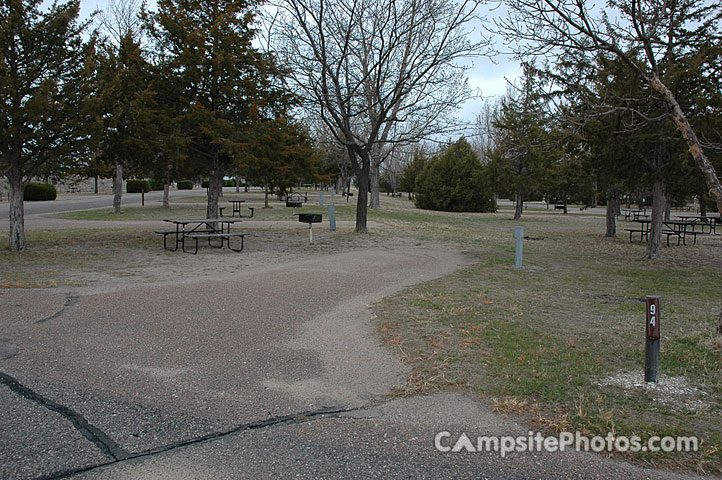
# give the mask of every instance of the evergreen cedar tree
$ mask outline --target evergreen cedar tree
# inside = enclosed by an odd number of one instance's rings
[[[461,138],[438,155],[429,159],[417,178],[415,188],[415,203],[417,207],[426,209],[455,212],[492,212],[496,210],[496,204],[485,177],[485,170],[470,145],[465,139]]]

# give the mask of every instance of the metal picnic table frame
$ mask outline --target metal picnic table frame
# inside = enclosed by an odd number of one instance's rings
[[[695,226],[701,225],[699,223],[675,220],[664,220],[662,234],[667,235],[667,244],[669,247],[669,237],[673,235],[678,237],[678,245],[682,244],[687,246],[686,241],[688,235],[693,236],[693,244],[696,244],[696,234],[701,232],[695,232]],[[630,233],[630,242],[632,242],[632,236],[634,232],[640,233],[640,243],[646,238],[648,241],[651,230],[652,219],[638,219],[633,221],[640,224],[640,230],[627,229]],[[691,232],[687,229],[691,227]]]
[[[716,229],[718,224],[720,224],[720,217],[716,216],[707,216],[695,215],[683,214],[679,214],[675,216],[685,221],[691,221],[701,226],[702,232],[703,234],[705,226],[709,228],[709,234],[717,234]]]
[[[223,218],[209,219],[163,219],[163,221],[174,224],[176,228],[175,231],[169,231],[155,232],[163,235],[163,243],[164,249],[172,251],[177,251],[180,245],[182,252],[191,253],[186,251],[185,244],[186,239],[191,239],[195,240],[195,248],[194,255],[198,251],[198,239],[207,237],[209,245],[214,248],[222,248],[225,240],[228,249],[239,252],[243,250],[244,238],[246,234],[240,233],[231,233],[232,224],[243,221],[239,218]],[[240,237],[240,249],[231,248],[230,240],[232,236]],[[175,235],[175,248],[172,249],[167,247],[167,236]],[[219,239],[221,243],[217,246],[213,245],[212,239]],[[188,230],[188,225],[195,225]],[[217,227],[220,223],[220,229]]]
[[[237,212],[239,218],[252,218],[254,215],[254,207],[246,207],[250,210],[250,215],[243,215],[241,211],[242,205],[246,200],[228,200],[229,203],[231,203],[232,212],[231,217],[235,217]],[[223,214],[224,207],[219,208],[221,218]]]

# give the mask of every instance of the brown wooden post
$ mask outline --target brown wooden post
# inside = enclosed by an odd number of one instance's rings
[[[646,330],[645,357],[645,374],[644,378],[645,382],[658,382],[660,345],[660,319],[661,315],[660,306],[660,295],[648,295],[646,298]]]

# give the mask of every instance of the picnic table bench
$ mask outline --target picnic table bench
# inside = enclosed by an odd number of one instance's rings
[[[172,223],[176,226],[175,230],[156,231],[155,233],[163,236],[163,243],[164,249],[172,251],[177,251],[180,247],[183,252],[197,254],[200,239],[207,239],[210,247],[217,248],[223,248],[225,243],[228,249],[234,251],[239,252],[243,250],[246,233],[231,232],[231,226],[235,223],[240,222],[241,218],[220,218],[216,219],[165,219],[162,221]],[[185,245],[187,239],[194,241],[194,252],[189,252],[186,250]],[[169,248],[167,238],[172,234],[175,238],[175,248]],[[231,246],[231,238],[239,238],[238,249]],[[220,240],[220,245],[214,245],[213,240]]]
[[[677,245],[686,245],[687,236],[692,237],[693,241],[693,245],[696,245],[696,237],[699,232],[695,231],[695,223],[686,221],[664,220],[661,234],[666,235],[666,240],[667,246],[670,246],[670,237],[677,236]],[[634,221],[640,224],[640,228],[636,229],[630,228],[624,229],[630,233],[630,243],[633,243],[633,236],[636,232],[640,234],[640,244],[645,238],[649,241],[649,235],[651,231],[651,219],[643,218]]]
[[[688,215],[677,215],[677,219],[678,218],[684,221],[692,222],[700,225],[702,233],[704,233],[704,228],[707,227],[709,234],[717,234],[716,229],[717,225],[721,224],[720,217],[714,216]]]
[[[625,221],[631,221],[629,220],[635,221],[648,218],[646,214],[646,209],[642,210],[634,209],[622,209],[621,212],[624,216]]]
[[[252,218],[254,214],[254,207],[247,207],[250,212],[250,215],[243,215],[241,211],[242,205],[246,200],[228,200],[229,203],[231,203],[232,212],[231,217],[235,217],[237,212],[239,218]],[[223,211],[226,207],[219,207],[219,212],[221,217],[223,217]]]

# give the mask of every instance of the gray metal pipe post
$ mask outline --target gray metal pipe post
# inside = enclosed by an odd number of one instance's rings
[[[320,206],[324,206],[323,191],[319,192],[320,196],[319,200],[319,204]]]
[[[329,216],[330,228],[331,231],[336,231],[335,205],[333,204],[329,204],[331,205],[328,205]]]
[[[516,240],[516,254],[515,265],[517,269],[522,268],[523,256],[523,244],[524,230],[522,226],[518,226],[514,228],[514,237]]]

